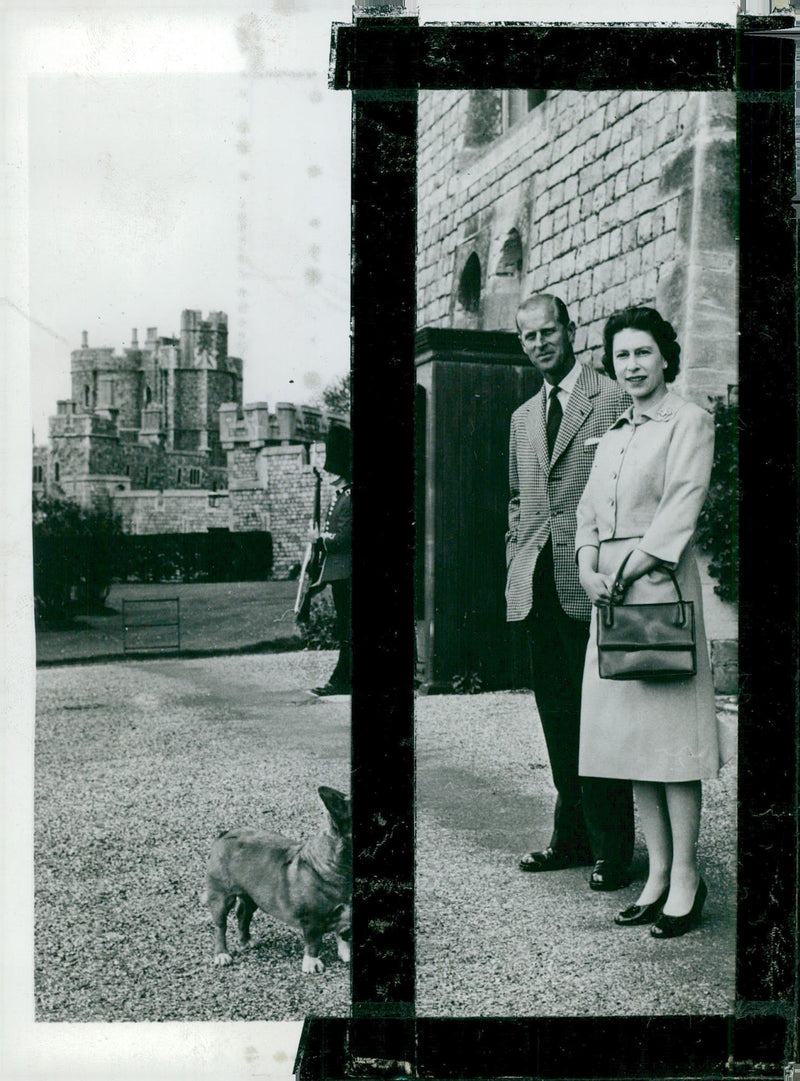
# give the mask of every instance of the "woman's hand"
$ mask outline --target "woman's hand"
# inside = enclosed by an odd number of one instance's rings
[[[587,569],[581,571],[580,578],[581,585],[592,603],[597,606],[604,606],[610,603],[614,577]]]
[[[656,558],[639,549],[634,549],[627,561],[621,580],[621,588],[616,599],[625,593],[632,582],[643,576],[660,565],[660,561]]]

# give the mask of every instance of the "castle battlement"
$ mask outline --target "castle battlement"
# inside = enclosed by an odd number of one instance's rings
[[[90,414],[77,412],[75,402],[71,400],[62,400],[57,403],[57,413],[49,418],[49,427],[50,437],[84,437],[99,436],[119,438],[119,432],[116,417],[113,413],[94,413]]]
[[[239,407],[234,403],[226,403],[220,406],[219,416],[220,440],[223,450],[229,450],[245,445],[253,448],[278,444],[310,444],[323,441],[331,425],[337,423],[344,423],[342,418],[311,406],[282,402],[276,404],[274,413],[270,412],[268,403],[260,402]]]
[[[117,421],[122,430],[137,433],[135,441],[155,445],[161,442],[166,450],[185,450],[216,454],[216,465],[223,465],[218,438],[218,409],[224,402],[242,403],[242,360],[228,355],[228,321],[225,312],[213,311],[204,319],[202,311],[184,310],[181,316],[181,337],[159,335],[157,326],[148,327],[142,342],[137,328],[132,328],[130,345],[119,354],[110,346],[90,347],[88,332],[83,330],[81,347],[71,352],[72,413],[103,416]]]
[[[81,347],[71,352],[72,398],[59,401],[49,424],[49,448],[34,460],[34,486],[38,492],[52,491],[90,506],[97,499],[109,501],[129,533],[204,532],[209,529],[228,529],[233,532],[269,531],[272,535],[275,575],[284,577],[300,560],[316,491],[315,468],[324,468],[326,435],[331,425],[346,423],[345,419],[312,406],[290,403],[242,402],[242,360],[227,354],[228,323],[226,313],[183,310],[180,338],[159,336],[157,327],[148,327],[143,341],[133,328],[130,345],[117,354],[111,346],[91,347],[84,331]],[[322,497],[327,504],[331,494],[326,487]]]

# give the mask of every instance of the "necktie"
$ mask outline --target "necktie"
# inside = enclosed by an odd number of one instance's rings
[[[563,411],[561,405],[558,395],[558,386],[554,386],[550,389],[549,396],[549,407],[546,422],[546,433],[548,448],[548,453],[551,458],[563,415]]]

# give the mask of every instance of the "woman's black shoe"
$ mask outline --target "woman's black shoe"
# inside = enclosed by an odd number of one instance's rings
[[[669,892],[668,886],[654,902],[644,905],[632,904],[622,911],[614,918],[614,923],[618,926],[639,926],[653,923],[663,907]]]
[[[704,881],[700,879],[691,909],[687,914],[679,916],[664,915],[663,911],[652,927],[650,933],[652,937],[662,939],[678,937],[686,933],[699,923],[703,906],[707,896],[707,888]]]

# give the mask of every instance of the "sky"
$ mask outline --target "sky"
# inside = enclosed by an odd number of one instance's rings
[[[327,88],[329,27],[316,36],[316,50],[302,33],[302,49],[287,44],[291,19],[286,15],[243,44],[240,24],[231,19],[228,31],[244,54],[243,72],[109,74],[61,73],[29,78],[29,295],[33,422],[37,443],[44,442],[57,399],[70,397],[70,354],[86,329],[90,346],[127,347],[135,327],[142,342],[149,326],[162,335],[178,334],[182,309],[228,312],[230,353],[244,358],[244,401],[308,401],[349,368],[350,96]]]

